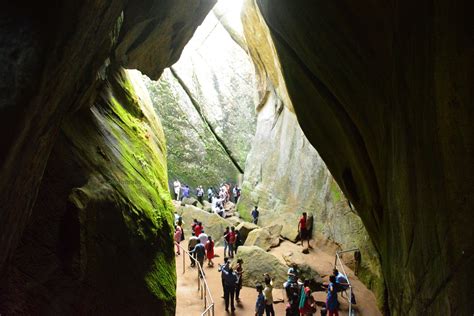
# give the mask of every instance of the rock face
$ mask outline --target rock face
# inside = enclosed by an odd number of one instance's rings
[[[41,310],[62,314],[75,314],[79,306],[82,313],[140,313],[149,314],[158,308],[168,315],[174,314],[175,282],[174,253],[170,242],[172,231],[172,206],[167,187],[165,140],[160,124],[138,73],[129,73],[119,69],[109,69],[107,77],[106,86],[91,108],[82,109],[65,120],[58,139],[51,153],[32,215],[0,286],[2,297],[0,304],[1,310],[10,313],[31,314]]]
[[[383,302],[384,288],[378,256],[358,215],[350,209],[344,196],[334,180],[324,162],[305,136],[300,127],[287,91],[274,46],[263,20],[252,1],[247,1],[243,17],[246,41],[256,66],[259,82],[259,92],[261,100],[257,109],[257,128],[246,163],[242,196],[238,206],[239,213],[250,221],[250,210],[257,204],[260,210],[259,225],[264,226],[279,224],[283,225],[281,235],[288,240],[296,241],[298,237],[298,221],[303,211],[314,217],[313,238],[317,240],[330,240],[340,245],[342,249],[360,248],[363,256],[362,264],[363,268],[359,276],[378,296],[379,302]]]
[[[465,223],[474,221],[472,185],[474,174],[472,85],[473,53],[471,20],[466,14],[467,0],[453,6],[452,1],[428,2],[396,1],[394,6],[368,1],[353,3],[311,2],[257,0],[271,31],[294,108],[305,134],[324,159],[334,177],[357,210],[380,256],[387,292],[387,303],[392,315],[447,314],[473,314],[474,304],[470,298],[474,297],[473,278],[470,268],[474,262],[474,229],[465,229]]]
[[[243,267],[244,271],[243,284],[244,286],[255,287],[256,283],[264,284],[264,278],[263,274],[267,273],[274,277],[274,288],[282,288],[283,284],[286,280],[285,278],[288,268],[283,264],[273,255],[264,251],[260,247],[254,246],[240,246],[234,261],[239,258],[243,260]]]
[[[184,45],[215,1],[148,1],[147,4],[113,0],[105,2],[72,2],[59,6],[48,6],[38,3],[26,7],[20,3],[9,3],[2,6],[0,37],[1,82],[0,111],[0,220],[0,313],[5,314],[83,314],[150,314],[159,310],[168,315],[174,315],[174,269],[170,227],[171,221],[166,173],[165,142],[152,110],[136,99],[129,82],[117,68],[122,65],[132,66],[156,78],[164,68],[176,60]]]
[[[237,182],[238,174],[243,173],[245,161],[255,130],[256,85],[253,64],[246,52],[235,40],[235,36],[243,37],[241,27],[228,24],[226,19],[216,15],[213,9],[184,50],[178,62],[165,72],[159,82],[147,81],[147,85],[151,93],[154,104],[163,121],[168,145],[168,162],[170,179],[176,178],[194,188],[198,185],[215,187],[225,181]],[[236,12],[223,12],[226,16]]]

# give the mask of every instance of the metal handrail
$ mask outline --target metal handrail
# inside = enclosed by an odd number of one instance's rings
[[[346,278],[348,284],[349,294],[347,300],[348,300],[349,310],[349,315],[351,316],[352,314],[352,285],[350,282],[348,274],[345,271],[342,261],[340,257],[340,254],[349,252],[358,251],[360,250],[358,248],[354,248],[352,249],[341,251],[336,251],[335,262],[334,266],[337,267],[337,261],[340,264],[342,271]]]
[[[201,316],[208,315],[210,311],[210,316],[214,316],[214,301],[211,294],[203,269],[199,261],[190,255],[190,253],[182,247],[179,243],[175,242],[175,243],[183,252],[183,275],[185,272],[185,257],[184,253],[186,253],[190,259],[194,261],[198,267],[199,271],[198,272],[198,291],[200,291],[200,298],[204,300],[204,310],[201,314]],[[207,294],[209,297],[210,304],[207,306]],[[202,277],[202,284],[201,281],[200,274]]]

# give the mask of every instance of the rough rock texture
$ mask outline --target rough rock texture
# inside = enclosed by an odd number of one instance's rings
[[[223,244],[223,234],[227,226],[231,227],[233,225],[231,223],[218,215],[214,213],[209,213],[191,205],[186,205],[186,206],[177,208],[176,213],[183,217],[185,233],[187,232],[186,238],[192,235],[190,229],[194,218],[202,222],[204,228],[205,234],[212,236],[216,246]]]
[[[282,230],[282,225],[274,225],[268,227],[260,228],[250,231],[245,241],[245,246],[257,246],[267,251],[272,247],[278,246],[280,241],[280,234]]]
[[[300,274],[300,279],[307,279],[312,280],[317,283],[322,283],[323,281],[318,271],[313,270],[310,266],[303,262],[307,262],[306,256],[300,253],[288,252],[282,256],[288,266],[291,266],[296,263]]]
[[[392,315],[425,315],[472,314],[474,310],[474,293],[472,267],[474,263],[474,230],[465,226],[474,220],[473,169],[473,102],[472,93],[474,64],[471,19],[467,13],[472,10],[472,3],[467,1],[396,1],[390,4],[369,1],[347,2],[282,1],[258,0],[263,15],[271,30],[295,112],[307,137],[318,150],[345,194],[355,206],[379,254],[387,290],[388,306]]]
[[[58,140],[52,150],[35,206],[22,238],[11,259],[11,263],[0,283],[0,309],[7,314],[34,314],[40,311],[46,314],[135,313],[148,315],[158,308],[168,315],[174,314],[175,283],[174,252],[170,240],[172,233],[172,206],[167,186],[165,141],[163,132],[138,73],[128,74],[122,70],[111,69],[104,90],[91,108],[83,108],[65,120]]]
[[[242,171],[255,129],[256,86],[254,69],[251,59],[235,41],[233,35],[243,37],[241,27],[228,24],[225,19],[219,19],[212,10],[184,50],[180,60],[166,71],[158,82],[148,80],[147,85],[152,95],[152,99],[163,122],[168,144],[168,160],[170,181],[176,178],[194,188],[199,185],[216,187],[224,181],[237,182],[238,176]],[[225,16],[236,12],[222,11]]]
[[[107,141],[120,138],[93,120],[103,114],[88,109],[96,101],[95,110],[109,109],[122,118],[138,115],[127,101],[116,104],[105,95],[97,98],[99,92],[108,93],[102,86],[108,64],[115,68],[124,62],[152,75],[159,73],[176,59],[190,35],[215,1],[148,1],[139,5],[131,1],[114,0],[106,2],[82,1],[53,5],[38,3],[27,6],[18,1],[2,5],[0,33],[0,181],[0,275],[2,282],[0,311],[7,309],[9,314],[20,313],[69,314],[95,312],[109,314],[118,311],[134,314],[147,313],[150,308],[159,308],[168,314],[173,314],[173,263],[166,246],[154,248],[171,239],[166,226],[169,210],[152,210],[154,205],[165,205],[168,198],[167,189],[157,195],[157,182],[151,192],[148,187],[124,194],[124,187],[145,181],[140,178],[125,179],[125,183],[115,184],[113,180],[121,174],[111,175],[108,170],[89,170],[82,166],[83,175],[75,167],[89,159],[92,167],[100,159],[111,159],[123,155],[117,166],[133,162],[138,164],[132,175],[142,172],[146,165],[157,165],[160,181],[166,179],[166,163],[133,156],[130,150],[122,153],[123,148],[112,150],[116,144]],[[88,157],[72,155],[85,147],[70,148],[86,134],[97,136],[89,145],[100,142],[102,146],[89,148]],[[126,57],[119,62],[114,57],[117,44],[128,42]],[[163,33],[160,21],[172,26],[171,41],[160,41],[160,36],[169,37],[169,33]],[[153,42],[167,43],[147,53],[149,35],[153,33]],[[81,260],[87,259],[87,264],[76,264],[77,249],[68,243],[76,244],[81,243]],[[71,233],[66,246],[58,245],[58,228],[62,235]],[[151,56],[162,61],[149,70],[145,60]],[[81,198],[72,200],[67,197],[73,187],[82,189],[76,192]],[[56,192],[53,198],[36,202],[39,191],[42,198]],[[74,210],[86,207],[79,222]],[[27,266],[28,262],[38,262],[38,271],[26,271],[36,266]],[[149,142],[165,144],[151,133]],[[125,134],[126,122],[116,121]],[[96,217],[94,210],[103,210],[103,216]],[[67,262],[53,263],[59,256]],[[72,213],[64,213],[64,202]],[[115,230],[103,231],[115,223]],[[73,280],[65,281],[64,274],[68,274]],[[102,165],[103,169],[117,170],[110,166]],[[129,297],[134,290],[140,297]],[[45,247],[35,246],[36,241]],[[143,133],[139,128],[133,133]],[[53,270],[59,277],[53,278]],[[14,273],[21,268],[22,274]]]
[[[252,223],[246,222],[241,222],[236,228],[237,231],[238,229],[241,235],[242,242],[244,242],[245,244],[246,239],[251,231],[259,228],[259,226]]]
[[[282,263],[273,255],[264,251],[260,247],[254,246],[242,246],[238,248],[238,252],[234,260],[235,261],[239,258],[243,260],[243,267],[244,271],[243,286],[255,287],[256,283],[264,284],[264,279],[263,274],[267,273],[274,277],[274,288],[281,288],[286,279],[286,275],[288,267]]]
[[[250,221],[250,210],[257,204],[260,210],[259,225],[264,226],[275,224],[283,224],[281,235],[285,238],[295,242],[298,238],[297,223],[303,211],[314,217],[313,238],[320,240],[330,240],[340,245],[343,250],[357,247],[361,249],[363,259],[360,277],[378,296],[379,302],[383,302],[384,290],[377,253],[372,245],[359,216],[351,211],[344,197],[318,153],[309,142],[303,133],[293,112],[293,106],[287,94],[278,59],[267,28],[257,10],[253,1],[247,1],[243,17],[246,40],[257,70],[261,100],[257,109],[257,128],[247,160],[243,184],[243,193],[238,206],[240,216]]]

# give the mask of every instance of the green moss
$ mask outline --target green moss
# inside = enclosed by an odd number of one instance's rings
[[[168,187],[166,155],[166,144],[162,130],[144,114],[143,107],[150,106],[146,113],[153,113],[151,106],[142,103],[136,94],[131,82],[123,70],[109,77],[109,84],[104,92],[96,101],[91,110],[84,110],[64,125],[63,130],[82,160],[81,164],[86,165],[95,181],[89,181],[86,188],[81,188],[89,201],[108,201],[91,213],[101,215],[102,224],[87,230],[105,238],[98,248],[107,247],[117,249],[106,253],[97,253],[94,263],[104,268],[103,274],[124,275],[106,282],[118,282],[110,285],[119,288],[129,296],[134,290],[143,297],[134,299],[143,302],[143,312],[154,306],[164,306],[165,314],[174,314],[176,280],[172,237],[173,225],[173,207]],[[92,207],[92,202],[75,200],[76,204],[86,209]],[[107,188],[101,192],[100,187]]]
[[[337,184],[334,179],[332,179],[330,187],[331,193],[332,198],[335,203],[337,203],[344,200],[344,196],[342,192]]]

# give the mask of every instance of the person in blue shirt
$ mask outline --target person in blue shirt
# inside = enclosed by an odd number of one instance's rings
[[[196,254],[196,258],[202,269],[203,265],[206,253],[205,248],[205,246],[201,243],[197,243],[193,250],[189,251],[190,254]],[[201,270],[201,269],[199,269],[199,274],[202,279]]]
[[[337,290],[341,292],[347,290],[349,286],[349,284],[347,278],[344,274],[340,272],[336,269],[333,269],[333,275],[335,278],[336,286]]]
[[[263,287],[261,284],[257,284],[256,287],[258,294],[256,302],[255,312],[255,316],[263,316],[265,311],[265,298],[263,294]]]
[[[336,277],[332,274],[329,279],[330,282],[328,286],[326,305],[327,311],[329,312],[329,316],[333,315],[338,316],[338,308],[339,304],[337,294],[336,281]]]
[[[235,290],[237,285],[238,279],[237,275],[236,275],[231,267],[228,267],[228,269],[222,269],[221,272],[223,274],[224,290],[225,309],[228,313],[229,309],[229,302],[230,304],[232,313],[234,310],[235,312],[234,300]]]
[[[253,223],[256,224],[258,223],[258,219],[259,215],[258,206],[254,206],[256,207],[252,210],[251,214],[253,219]]]

